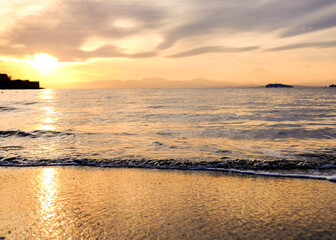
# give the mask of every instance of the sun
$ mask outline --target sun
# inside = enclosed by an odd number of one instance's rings
[[[41,53],[39,54],[35,54],[32,59],[32,66],[37,70],[42,72],[43,73],[48,73],[54,70],[59,66],[58,59],[48,54]]]

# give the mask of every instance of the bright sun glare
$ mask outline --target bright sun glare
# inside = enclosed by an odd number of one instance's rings
[[[54,57],[48,54],[35,54],[33,57],[32,61],[32,65],[35,69],[44,73],[48,73],[56,69],[58,66],[57,58]]]

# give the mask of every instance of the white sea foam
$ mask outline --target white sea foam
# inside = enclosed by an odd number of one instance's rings
[[[72,160],[56,162],[42,162],[28,163],[23,161],[19,164],[15,162],[6,161],[6,160],[4,161],[0,161],[0,167],[28,167],[51,166],[87,166],[92,167],[115,168],[135,168],[156,169],[177,170],[208,171],[214,171],[231,173],[236,174],[250,175],[268,177],[291,178],[296,178],[318,180],[327,180],[332,182],[336,182],[336,175],[329,176],[325,175],[313,175],[309,174],[289,173],[283,173],[275,171],[273,172],[260,171],[250,170],[245,170],[229,168],[223,168],[204,166],[195,164],[187,165],[189,164],[182,165],[176,164],[178,165],[161,164],[161,165],[154,161],[144,162],[140,161],[136,162],[132,161],[131,162],[125,161],[111,162],[113,163],[104,162],[88,161]]]
[[[289,178],[298,178],[309,179],[322,180],[326,180],[336,182],[336,175],[334,176],[313,175],[305,174],[295,174],[279,173],[273,172],[275,173],[267,172],[263,172],[248,170],[230,169],[212,168],[208,168],[203,170],[210,170],[217,171],[234,173],[241,174],[252,175],[268,177],[272,177]]]

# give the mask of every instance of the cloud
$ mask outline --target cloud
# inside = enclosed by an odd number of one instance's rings
[[[223,33],[223,35],[253,31],[261,33],[268,33],[277,30],[282,30],[284,31],[280,37],[287,37],[306,33],[328,28],[336,27],[336,16],[333,10],[330,14],[330,8],[336,8],[336,2],[333,0],[309,0],[301,1],[277,0],[271,1],[253,0],[241,1],[229,0],[225,1],[213,0],[204,1],[200,0],[196,0],[194,5],[199,7],[194,10],[194,18],[186,22],[182,22],[178,27],[174,28],[166,34],[165,41],[158,46],[159,49],[165,49],[174,45],[177,41],[186,38],[208,35],[217,32]],[[312,26],[309,30],[303,31],[298,31],[295,29],[301,29],[307,26]]]
[[[296,49],[305,48],[331,48],[336,47],[336,40],[332,41],[316,42],[314,42],[299,43],[287,45],[279,47],[269,49],[266,51],[279,51]]]
[[[12,56],[31,55],[37,53],[48,53],[58,58],[62,61],[81,61],[93,58],[112,58],[116,57],[137,58],[143,58],[156,56],[166,49],[174,46],[177,42],[190,39],[196,40],[198,46],[206,45],[203,47],[189,46],[193,49],[174,54],[168,57],[177,58],[215,52],[242,52],[256,49],[256,47],[247,47],[229,48],[218,46],[214,43],[210,43],[205,40],[214,39],[214,35],[222,39],[226,39],[244,33],[254,33],[267,35],[275,32],[279,33],[278,38],[293,37],[299,35],[336,27],[336,0],[306,0],[302,1],[276,0],[269,1],[261,0],[247,0],[243,1],[229,0],[183,0],[166,2],[151,0],[126,0],[122,1],[106,0],[54,0],[30,14],[22,15],[14,21],[15,16],[11,16],[11,23],[2,28],[0,22],[0,39],[6,40],[6,44],[0,44],[1,53]],[[143,50],[141,44],[134,50],[117,44],[129,38],[153,35],[160,37],[160,42],[153,44],[150,49]],[[84,51],[82,47],[89,39],[103,39],[104,45],[90,51]],[[6,8],[12,3],[14,9],[18,9],[17,4],[28,4],[20,0],[7,3]],[[28,9],[34,9],[33,2],[29,0]],[[255,39],[255,45],[262,47],[262,43]],[[0,10],[0,19],[6,19],[10,16],[2,16]],[[241,45],[247,45],[242,41]],[[307,46],[313,42],[307,42]]]
[[[130,54],[126,54],[121,52],[117,47],[107,45],[92,51],[89,51],[77,50],[72,53],[78,58],[75,60],[82,60],[90,58],[114,58],[118,57],[135,58],[146,58],[156,56],[157,54],[155,51]]]
[[[179,58],[186,57],[203,54],[208,53],[233,53],[244,52],[254,50],[260,48],[255,46],[249,47],[237,48],[218,46],[204,46],[206,47],[201,47],[178,53],[167,57],[174,58]]]
[[[9,48],[5,46],[0,46],[0,50],[2,54],[15,56],[18,57],[29,54],[32,55],[36,53],[47,53],[54,56],[58,58],[59,61],[64,62],[68,62],[85,61],[92,58],[134,58],[132,59],[141,58],[148,58],[153,57],[157,55],[157,51],[140,52],[131,54],[127,53],[123,53],[121,49],[108,45],[104,46],[92,51],[84,51],[79,49],[73,48],[66,49],[64,48],[41,48],[38,50],[32,50],[25,47],[17,49],[15,48]]]
[[[119,2],[98,0],[94,1],[84,0],[79,1],[75,0],[70,0],[66,1],[58,1],[58,4],[53,6],[37,15],[30,16],[22,20],[2,34],[2,37],[6,38],[10,44],[3,47],[5,54],[17,55],[32,54],[42,52],[52,54],[60,59],[65,61],[79,59],[105,57],[125,57],[134,58],[155,56],[155,51],[151,52],[137,52],[130,54],[123,53],[121,49],[116,46],[114,47],[110,44],[102,47],[93,51],[84,51],[80,50],[83,43],[91,37],[98,37],[110,40],[120,39],[158,28],[165,14],[163,9],[136,1]],[[113,23],[121,19],[125,19],[136,23],[134,27],[123,27]],[[19,49],[11,46],[18,45],[24,46]]]

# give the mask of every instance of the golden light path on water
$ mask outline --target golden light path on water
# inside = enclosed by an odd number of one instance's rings
[[[41,109],[43,113],[39,121],[39,124],[35,126],[35,129],[39,130],[43,130],[50,131],[56,130],[56,128],[54,124],[59,120],[56,116],[55,118],[56,113],[54,107],[50,106],[45,106],[41,108]],[[52,103],[54,100],[55,94],[53,89],[46,89],[42,90],[39,98],[47,103]]]
[[[54,100],[54,90],[52,89],[45,89],[41,91],[41,94],[40,99],[47,100],[45,101],[51,102],[52,100],[53,98]]]

